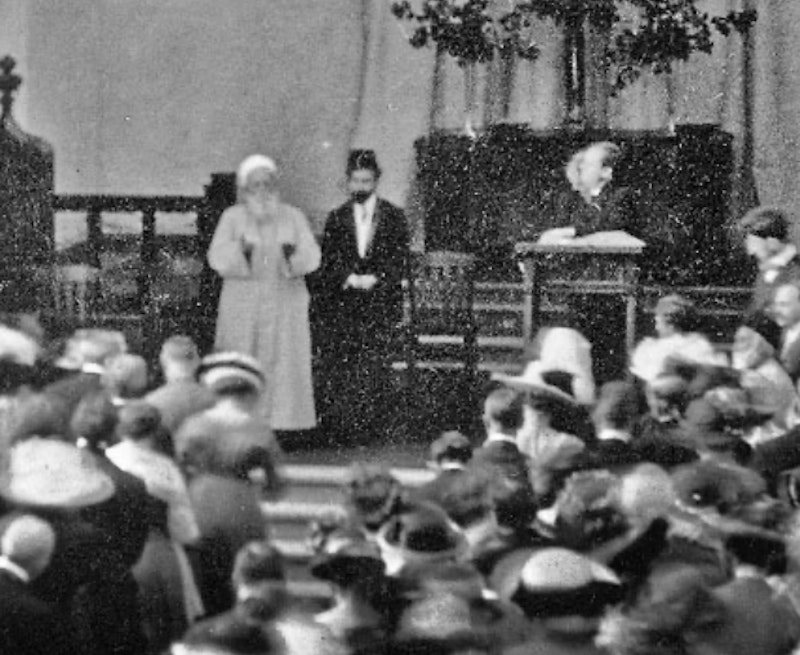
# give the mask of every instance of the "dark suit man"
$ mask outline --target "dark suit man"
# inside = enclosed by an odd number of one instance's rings
[[[322,261],[317,277],[317,292],[315,317],[321,353],[322,398],[325,405],[321,412],[324,425],[343,435],[372,438],[380,429],[377,419],[383,414],[381,403],[388,382],[386,356],[394,328],[402,317],[402,283],[408,260],[408,226],[402,210],[375,195],[381,172],[373,150],[355,150],[350,153],[346,169],[350,199],[327,217],[322,244]]]
[[[0,564],[0,652],[18,655],[65,655],[81,652],[74,641],[67,618],[60,615],[55,607],[36,595],[30,584],[36,578],[48,567],[55,545],[55,534],[51,526],[42,519],[29,515],[19,515],[11,520],[5,528],[2,538]]]

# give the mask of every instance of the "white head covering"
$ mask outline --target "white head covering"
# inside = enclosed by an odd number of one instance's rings
[[[254,171],[260,169],[265,169],[272,173],[277,173],[277,166],[273,159],[260,154],[253,154],[244,159],[239,166],[237,172],[237,186],[244,187],[247,181],[248,176]]]
[[[594,402],[595,392],[595,384],[592,372],[591,344],[580,332],[572,328],[560,327],[547,327],[541,337],[540,352],[539,358],[541,370],[562,370],[573,374],[573,394],[579,404],[590,405]]]

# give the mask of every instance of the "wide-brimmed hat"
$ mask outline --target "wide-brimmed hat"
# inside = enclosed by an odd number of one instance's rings
[[[616,574],[609,568],[579,553],[560,547],[548,547],[536,551],[528,558],[521,571],[517,588],[512,597],[513,601],[520,606],[528,617],[547,617],[573,615],[590,616],[600,616],[607,606],[615,604],[622,600],[624,593],[624,586]]]
[[[376,540],[387,566],[387,573],[395,575],[402,572],[403,566],[412,568],[437,562],[455,561],[463,558],[468,547],[465,535],[443,510],[434,504],[421,502],[389,519],[380,530]]]
[[[571,391],[572,375],[565,371],[545,370],[543,366],[537,359],[527,364],[522,374],[514,376],[503,374],[493,374],[492,379],[506,386],[546,399],[569,405],[577,405],[577,402]]]
[[[49,439],[32,438],[15,444],[10,450],[6,469],[0,475],[0,495],[7,500],[18,505],[65,508],[82,507],[102,502],[110,498],[115,492],[115,486],[111,478],[97,467],[93,456],[71,444]]]
[[[255,358],[243,353],[235,352],[222,352],[209,355],[202,359],[198,372],[199,381],[214,391],[232,382],[240,381],[248,384],[258,391],[262,391],[265,385],[265,376],[260,363]]]
[[[631,558],[653,557],[665,547],[666,519],[651,517],[631,517],[624,501],[623,490],[623,478],[603,470],[578,471],[569,477],[549,513],[550,529],[553,537],[557,543],[606,564],[618,572],[626,572],[636,564]],[[538,516],[539,520],[543,519],[541,511]]]
[[[385,564],[381,557],[381,552],[376,544],[366,539],[363,534],[354,530],[342,529],[331,534],[327,537],[321,551],[311,560],[310,571],[315,577],[332,582],[343,586],[347,586],[358,580],[368,579],[373,580],[383,575],[385,571]]]

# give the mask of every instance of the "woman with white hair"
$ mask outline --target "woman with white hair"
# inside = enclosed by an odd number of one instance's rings
[[[238,203],[223,212],[208,252],[209,265],[224,278],[219,304],[215,345],[216,350],[242,352],[257,358],[265,373],[264,411],[275,430],[300,430],[313,428],[316,424],[311,373],[311,342],[308,318],[309,297],[304,276],[319,268],[320,251],[304,215],[297,209],[282,202],[278,190],[278,170],[274,160],[262,155],[251,155],[241,163],[237,172]]]

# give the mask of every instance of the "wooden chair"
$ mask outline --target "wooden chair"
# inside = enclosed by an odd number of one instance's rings
[[[446,393],[457,398],[459,419],[472,411],[471,402],[478,362],[477,331],[473,310],[475,256],[467,253],[447,251],[436,251],[421,254],[412,260],[406,289],[405,326],[405,349],[404,358],[407,368],[409,390],[415,393],[419,390],[426,391],[417,374],[422,370],[436,373],[433,377],[442,382],[442,389],[437,388],[435,379],[428,395]]]
[[[54,310],[59,320],[78,325],[83,325],[87,323],[90,317],[92,300],[96,293],[100,275],[100,269],[83,264],[57,266],[54,271],[53,280],[53,290]]]

